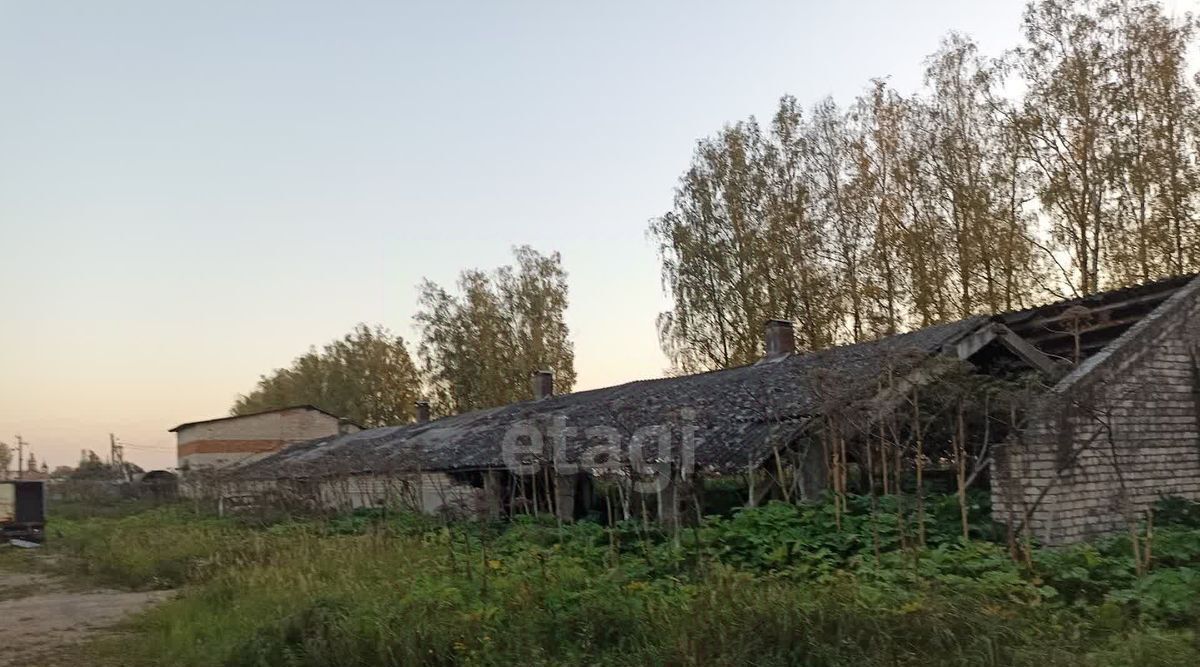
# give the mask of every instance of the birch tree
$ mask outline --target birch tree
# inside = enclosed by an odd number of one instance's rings
[[[575,384],[574,355],[565,316],[568,300],[566,277],[559,254],[542,255],[526,245],[514,249],[515,266],[505,266],[491,272],[474,269],[461,272],[455,294],[426,279],[420,287],[419,310],[415,318],[422,337],[418,350],[421,369],[433,407],[439,414],[453,414],[531,399],[530,376],[535,370],[554,370],[556,391],[568,392]]]
[[[1187,48],[1193,37],[1194,24],[1189,20],[1176,21],[1167,17],[1157,3],[1124,4],[1116,19],[1115,103],[1120,120],[1116,127],[1115,172],[1117,207],[1109,256],[1114,282],[1125,284],[1196,270],[1195,196],[1198,180],[1193,150],[1197,117],[1195,92],[1187,79]]]
[[[1051,239],[1070,256],[1069,292],[1082,295],[1099,290],[1103,258],[1111,228],[1108,222],[1113,204],[1110,194],[1113,181],[1114,126],[1117,121],[1113,19],[1118,7],[1112,3],[1087,0],[1038,0],[1028,5],[1023,20],[1025,43],[1014,51],[1016,68],[1026,88],[1019,125],[1029,156],[1037,171],[1039,198],[1050,225]]]
[[[805,114],[796,99],[785,95],[766,132],[752,117],[699,142],[689,170],[680,179],[671,210],[651,223],[650,236],[659,246],[664,287],[674,305],[659,318],[661,343],[677,371],[695,371],[751,363],[761,355],[761,322],[777,316],[795,320],[802,350],[854,342],[976,314],[1020,309],[1053,296],[1089,294],[1102,288],[1200,270],[1200,232],[1191,219],[1196,214],[1198,125],[1195,83],[1186,76],[1186,56],[1195,39],[1192,19],[1169,19],[1159,3],[1143,0],[1036,0],[1025,7],[1022,43],[999,60],[986,58],[970,38],[952,33],[926,62],[923,88],[904,96],[877,79],[846,108],[831,99],[820,100]]]

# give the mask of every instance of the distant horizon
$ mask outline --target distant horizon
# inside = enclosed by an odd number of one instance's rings
[[[0,235],[8,251],[0,267],[0,441],[12,444],[19,433],[51,468],[76,464],[83,448],[105,457],[111,432],[126,446],[126,459],[148,470],[175,466],[173,425],[227,415],[237,395],[252,390],[258,377],[364,323],[385,325],[415,347],[416,286],[424,277],[450,287],[461,270],[506,265],[512,245],[561,252],[571,289],[567,320],[575,346],[578,391],[662,375],[668,364],[658,345],[654,318],[669,304],[661,289],[657,252],[646,236],[647,221],[669,210],[678,176],[686,170],[697,140],[750,115],[768,119],[781,95],[794,94],[806,107],[828,95],[844,106],[879,76],[905,95],[919,88],[925,59],[951,30],[972,36],[986,55],[997,56],[1018,42],[1023,2],[756,2],[707,7],[681,2],[580,5],[502,2],[478,5],[290,2],[171,4],[134,0],[112,4],[80,2],[7,4],[0,13],[0,81],[13,103],[0,108]],[[1196,2],[1165,2],[1174,11],[1196,8]]]

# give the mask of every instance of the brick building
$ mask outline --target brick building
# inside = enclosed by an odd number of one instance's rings
[[[300,405],[251,414],[218,418],[181,424],[169,430],[177,436],[177,467],[181,470],[212,469],[250,462],[276,451],[290,444],[355,432],[362,429],[358,425],[311,405]]]
[[[808,352],[795,349],[790,322],[773,320],[766,324],[763,360],[746,366],[557,395],[542,374],[535,375],[530,400],[426,421],[295,443],[237,470],[236,476],[253,489],[284,487],[312,496],[315,502],[346,507],[391,503],[401,497],[410,507],[439,512],[451,503],[495,516],[544,511],[568,520],[589,514],[655,516],[667,522],[704,513],[703,480],[716,477],[746,481],[745,506],[775,500],[806,501],[827,493],[883,492],[912,494],[918,472],[949,487],[990,488],[994,520],[1046,544],[1063,544],[1142,526],[1153,503],[1166,495],[1200,500],[1200,277],[1184,275],[1013,312],[975,316],[877,340]]]
[[[1073,329],[1089,337],[1080,362],[1032,404],[1026,427],[1011,436],[995,457],[992,479],[993,513],[998,521],[1020,525],[1028,521],[1033,535],[1044,543],[1061,544],[1124,531],[1147,520],[1147,511],[1160,498],[1173,495],[1200,501],[1200,278],[1184,283],[1177,279],[1131,289],[1069,316],[1052,320],[1060,331],[1069,319]],[[1050,322],[1038,326],[1048,330]]]

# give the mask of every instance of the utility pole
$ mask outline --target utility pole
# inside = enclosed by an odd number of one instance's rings
[[[17,462],[17,479],[23,479],[23,456],[25,444],[26,444],[21,435],[17,434],[16,437],[18,449]]]
[[[122,478],[128,481],[127,476],[126,467],[124,463],[123,450],[123,445],[118,444],[114,434],[110,433],[110,464]]]

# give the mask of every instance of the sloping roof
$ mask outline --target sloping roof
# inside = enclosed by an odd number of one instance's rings
[[[350,420],[310,404],[300,404],[285,407],[237,415],[232,415],[204,420],[182,423],[172,428],[167,432],[176,432],[185,428],[198,425],[256,416],[303,409],[314,411],[324,414],[340,421],[352,424],[360,428],[364,427]]]
[[[503,467],[502,445],[510,427],[529,420],[542,425],[553,416],[561,417],[567,427],[576,427],[580,436],[568,438],[562,450],[566,462],[578,463],[597,442],[581,435],[589,428],[612,427],[623,436],[624,448],[634,430],[653,425],[667,425],[678,443],[686,410],[694,411],[696,466],[730,472],[762,461],[776,444],[792,439],[810,417],[820,413],[824,401],[848,402],[875,395],[881,371],[890,367],[900,374],[989,322],[988,317],[979,316],[868,342],[789,356],[776,361],[693,375],[647,380],[518,403],[439,419],[428,423],[374,429],[293,445],[243,468],[241,475],[248,478],[304,477],[332,473],[378,472],[417,467],[423,470],[459,471]]]
[[[683,410],[693,410],[696,441],[695,464],[701,468],[730,472],[761,463],[777,445],[795,438],[810,418],[822,414],[824,405],[852,402],[874,396],[879,379],[890,368],[900,375],[992,322],[1002,323],[1048,355],[1065,357],[1073,351],[1077,324],[1083,358],[1095,354],[1198,277],[1195,273],[992,316],[976,316],[874,341],[788,356],[776,361],[686,376],[652,379],[476,411],[429,422],[374,429],[295,444],[242,468],[240,475],[248,479],[268,479],[416,469],[431,471],[464,471],[504,467],[503,442],[511,427],[529,421],[542,428],[556,415],[583,434],[588,428],[611,427],[623,435],[623,448],[632,432],[648,425],[667,425],[678,440]],[[568,462],[586,461],[589,447],[597,443],[583,436],[567,439],[562,456]]]

